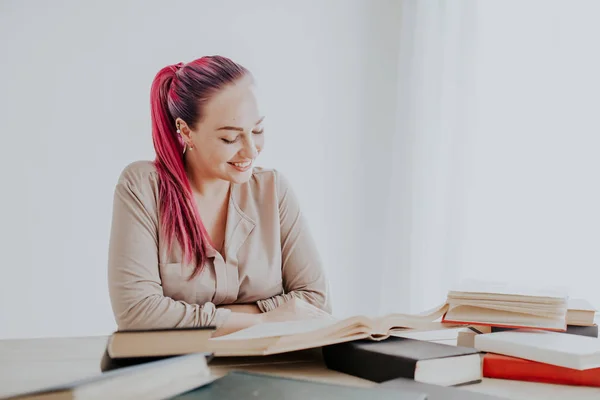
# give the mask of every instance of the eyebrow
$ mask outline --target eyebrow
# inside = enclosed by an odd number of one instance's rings
[[[244,129],[240,127],[228,126],[224,126],[217,129],[218,130],[228,130],[239,131],[243,132],[244,130]],[[260,124],[263,121],[265,117],[264,116],[258,120],[255,124],[256,125]]]

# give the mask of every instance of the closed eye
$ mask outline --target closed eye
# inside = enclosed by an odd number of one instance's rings
[[[238,140],[240,136],[239,134],[235,139],[231,140],[230,140],[226,138],[221,138],[222,141],[228,144],[232,144],[238,141]],[[251,132],[254,133],[252,134],[259,135],[264,133],[264,128],[261,129],[256,131]]]
[[[229,140],[225,138],[221,138],[222,141],[228,144],[231,144],[237,142],[238,138],[240,137],[238,136],[233,140]]]

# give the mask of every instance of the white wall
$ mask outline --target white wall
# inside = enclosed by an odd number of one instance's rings
[[[281,169],[294,183],[321,250],[332,285],[334,311],[339,315],[421,310],[443,299],[447,285],[464,277],[528,281],[569,287],[572,295],[586,297],[599,307],[600,224],[598,176],[600,63],[596,49],[598,2],[582,1],[567,7],[560,1],[428,3],[413,0],[209,1],[108,1],[87,5],[73,0],[54,2],[13,0],[0,3],[0,179],[2,183],[0,202],[0,338],[105,334],[115,329],[106,286],[106,261],[113,188],[121,169],[132,160],[152,159],[148,93],[153,76],[162,66],[210,54],[225,54],[246,65],[258,79],[267,111],[267,146],[261,164]]]
[[[381,311],[421,311],[444,301],[448,288],[463,278],[521,282],[543,286],[564,286],[572,297],[584,297],[600,308],[600,223],[599,150],[600,146],[600,55],[598,48],[600,2],[592,0],[460,1],[431,2],[403,0],[398,82],[398,128],[392,148],[396,153],[389,205],[384,270],[380,277]]]
[[[2,192],[0,208],[0,302],[0,338],[75,335],[108,334],[115,328],[106,288],[106,261],[113,187],[122,167],[136,159],[153,159],[149,115],[149,88],[155,73],[163,66],[209,54],[228,55],[251,69],[259,81],[267,108],[267,145],[261,164],[280,168],[294,182],[322,251],[332,283],[335,310],[341,315],[366,310],[375,297],[360,291],[360,274],[371,260],[368,241],[361,244],[365,191],[377,184],[366,173],[379,165],[367,162],[362,153],[375,154],[386,143],[377,141],[392,118],[384,108],[394,100],[394,91],[386,86],[385,73],[394,71],[396,37],[391,33],[399,5],[394,1],[347,0],[321,1],[118,1],[88,2],[74,1],[47,2],[41,1],[2,1],[0,17],[0,131],[3,137],[0,153]]]
[[[464,188],[461,198],[464,214],[460,255],[461,274],[489,279],[517,279],[543,285],[563,285],[574,296],[586,297],[600,308],[600,185],[600,117],[600,55],[598,48],[600,2],[590,0],[573,2],[531,0],[523,2],[479,2],[477,11],[478,25],[474,83],[476,88],[472,118],[473,129],[465,138],[463,149],[465,167]]]

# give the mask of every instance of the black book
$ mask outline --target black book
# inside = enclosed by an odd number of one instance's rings
[[[100,363],[100,368],[101,372],[107,372],[118,369],[162,360],[179,357],[175,355],[171,356],[157,356],[139,357],[135,357],[115,358],[111,357],[107,349],[103,353]],[[213,359],[213,353],[203,353],[205,357],[207,364]]]
[[[390,337],[382,341],[361,340],[325,346],[322,350],[325,364],[330,369],[379,383],[402,377],[425,383],[449,386],[480,382],[482,378],[481,357],[477,349],[447,345],[438,343],[399,337]]]
[[[210,384],[171,398],[178,400],[194,400],[209,399],[230,400],[252,399],[277,400],[281,399],[292,400],[323,399],[345,399],[411,400],[427,400],[426,395],[419,391],[404,389],[381,388],[377,386],[370,388],[357,387],[288,378],[270,375],[237,371],[233,371]]]
[[[451,387],[447,387],[436,385],[417,382],[413,380],[405,378],[399,378],[379,384],[379,387],[406,390],[412,390],[422,392],[427,395],[427,400],[501,400],[506,398],[487,394],[480,393],[462,388]]]

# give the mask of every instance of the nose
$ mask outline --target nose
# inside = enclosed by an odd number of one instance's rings
[[[241,155],[246,158],[253,159],[257,157],[258,155],[258,150],[254,141],[251,136],[250,136],[248,140],[245,141],[245,144],[243,148],[242,147]]]

